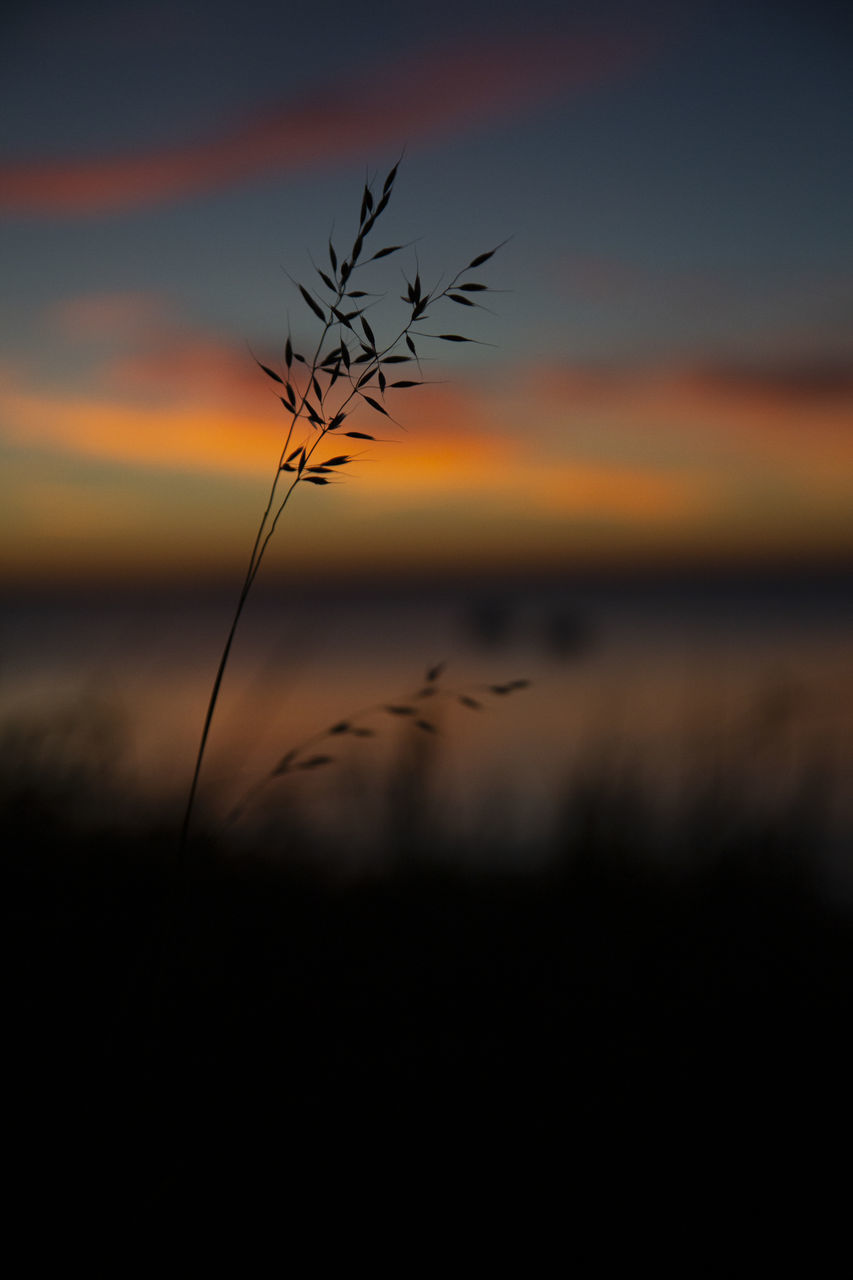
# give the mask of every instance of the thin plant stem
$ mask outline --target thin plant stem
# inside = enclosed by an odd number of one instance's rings
[[[496,249],[477,256],[440,292],[438,286],[423,295],[418,272],[408,286],[408,296],[401,300],[411,306],[410,318],[391,343],[380,347],[364,314],[368,306],[357,305],[347,314],[341,310],[345,300],[369,298],[370,294],[350,288],[354,272],[374,260],[397,252],[403,245],[382,248],[365,261],[359,261],[365,239],[388,203],[400,160],[387,175],[377,204],[369,184],[365,185],[356,238],[349,256],[339,263],[331,242],[328,247],[332,270],[331,277],[315,266],[333,301],[323,298],[321,306],[307,289],[298,285],[304,301],[323,324],[310,364],[292,351],[290,337],[286,346],[287,382],[265,365],[260,367],[278,383],[286,387],[287,397],[279,397],[292,416],[256,534],[237,603],[210,692],[181,830],[181,850],[187,845],[206,747],[223,680],[242,613],[279,520],[297,485],[306,480],[315,485],[327,485],[326,474],[355,459],[353,455],[340,455],[316,466],[308,466],[320,442],[342,423],[349,405],[357,398],[395,422],[384,406],[366,392],[369,387],[384,400],[387,381],[382,364],[389,366],[403,357],[390,354],[403,340],[420,368],[420,360],[411,335],[440,338],[452,342],[475,341],[455,334],[423,334],[412,326],[426,318],[427,307],[445,298],[468,307],[479,306],[467,294],[485,291],[487,286],[477,283],[458,283],[465,274],[491,258]],[[309,446],[307,437],[294,453],[288,453],[299,419],[319,429]],[[325,401],[343,371],[343,388],[349,383],[349,390],[332,417]],[[295,392],[289,381],[294,357],[305,366],[307,376],[303,392]],[[328,334],[336,325],[341,335],[340,344],[320,360]],[[296,472],[277,505],[280,478],[284,472]],[[353,359],[347,343],[355,341],[364,352]],[[375,437],[359,432],[345,432],[341,435],[372,441]],[[390,387],[416,387],[418,381],[392,381]],[[366,339],[360,337],[351,322],[358,318]],[[318,403],[315,410],[307,399],[312,390]],[[321,386],[321,378],[329,380],[325,389]]]
[[[265,539],[264,533],[273,505],[282,468],[296,423],[303,412],[308,387],[317,371],[317,361],[330,326],[327,322],[316,346],[305,391],[297,409],[292,416],[266,506],[260,521],[242,588],[213,683],[205,717],[181,831],[181,849],[186,846],[199,779],[210,729],[222,682],[236,632],[247,598],[275,525],[298,481],[294,480],[278,510]],[[340,303],[342,291],[338,292],[335,305]]]

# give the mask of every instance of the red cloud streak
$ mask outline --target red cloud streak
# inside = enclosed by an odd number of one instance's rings
[[[416,58],[402,58],[348,84],[325,84],[307,91],[300,99],[258,116],[221,137],[140,154],[0,164],[0,209],[14,214],[89,215],[165,203],[244,181],[265,173],[280,174],[365,155],[381,149],[463,131],[577,90],[609,81],[643,60],[650,51],[650,40],[602,35],[580,39],[527,37],[489,41],[470,51],[432,49]]]

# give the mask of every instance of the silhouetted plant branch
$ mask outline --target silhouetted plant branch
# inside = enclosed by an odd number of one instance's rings
[[[377,197],[370,182],[364,183],[356,235],[349,253],[340,259],[331,238],[328,245],[329,270],[313,267],[322,285],[312,290],[294,281],[303,302],[322,327],[310,360],[294,348],[291,334],[286,340],[283,365],[279,371],[257,361],[262,371],[278,386],[278,397],[290,420],[210,693],[182,826],[181,846],[186,844],[208,738],[226,667],[243,610],[278,522],[298,486],[323,487],[355,460],[351,445],[342,445],[343,440],[374,442],[378,437],[360,430],[343,429],[355,411],[364,405],[391,423],[395,422],[386,406],[386,393],[423,385],[424,378],[395,377],[398,365],[414,363],[422,373],[415,338],[457,343],[478,341],[456,333],[428,333],[414,327],[429,320],[429,308],[447,301],[468,309],[481,306],[473,297],[489,291],[487,285],[467,278],[470,272],[485,264],[501,246],[477,255],[446,284],[425,290],[417,267],[412,280],[403,275],[407,291],[401,298],[409,314],[390,341],[380,341],[366,314],[373,294],[362,288],[352,288],[354,273],[407,247],[402,244],[387,245],[364,258],[366,242],[391,199],[399,162],[388,173]],[[317,461],[317,450],[328,435],[334,438],[338,451]]]
[[[426,704],[437,700],[452,701],[470,710],[479,711],[484,710],[484,697],[507,695],[530,686],[528,679],[514,679],[505,683],[476,686],[469,690],[444,687],[440,683],[446,664],[440,663],[429,668],[419,689],[410,696],[395,702],[379,702],[363,707],[306,739],[286,752],[272,769],[249,789],[227,815],[223,826],[230,826],[239,819],[267,786],[278,778],[318,769],[335,763],[336,757],[326,750],[316,751],[317,747],[346,736],[357,739],[376,738],[381,731],[365,721],[388,716],[408,721],[415,729],[432,735],[438,731],[435,719],[426,708]]]

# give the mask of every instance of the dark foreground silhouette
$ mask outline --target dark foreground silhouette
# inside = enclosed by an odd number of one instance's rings
[[[499,1158],[521,1148],[581,1165],[591,1150],[619,1162],[642,1129],[646,1147],[679,1134],[696,1154],[709,1136],[725,1132],[741,1151],[762,1124],[789,1141],[799,1128],[838,1134],[849,1108],[853,921],[838,905],[821,901],[808,856],[747,828],[712,857],[676,860],[666,872],[632,852],[624,824],[576,829],[539,873],[443,871],[401,843],[380,873],[340,881],[310,873],[312,848],[263,858],[198,843],[179,865],[174,834],[74,830],[31,803],[5,815],[8,841],[4,872],[5,934],[10,945],[6,1010],[9,1119],[20,1192],[37,1200],[129,1198],[160,1206],[269,1195],[310,1160],[352,1176],[389,1143],[399,1143],[416,1164],[436,1150],[446,1164]]]

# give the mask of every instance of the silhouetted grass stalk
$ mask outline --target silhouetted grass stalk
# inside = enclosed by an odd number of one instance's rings
[[[528,687],[530,683],[527,679],[516,679],[503,683],[477,686],[475,691],[443,687],[439,681],[445,670],[444,662],[427,669],[422,686],[409,697],[393,702],[378,702],[362,708],[306,739],[299,745],[287,751],[274,767],[250,787],[226,817],[223,826],[228,827],[239,819],[267,786],[276,779],[334,763],[336,756],[309,750],[327,741],[338,740],[345,735],[360,739],[376,737],[378,731],[364,722],[377,716],[388,716],[406,721],[422,733],[436,734],[435,716],[424,709],[438,700],[451,700],[472,711],[482,711],[484,695],[507,695]]]
[[[294,349],[289,335],[284,352],[284,376],[258,362],[264,373],[283,389],[278,397],[291,418],[210,694],[181,831],[181,847],[186,844],[211,725],[236,632],[253,584],[279,520],[298,485],[326,486],[329,477],[356,459],[351,453],[339,453],[319,463],[311,463],[318,447],[327,435],[364,441],[377,440],[369,432],[340,430],[352,412],[364,402],[371,410],[394,422],[384,404],[387,389],[406,389],[423,384],[423,378],[387,380],[392,367],[414,361],[421,373],[420,360],[414,338],[434,338],[453,343],[477,341],[455,333],[429,334],[413,328],[428,319],[427,307],[446,299],[466,308],[479,306],[469,295],[488,291],[486,285],[462,278],[492,257],[496,249],[478,255],[456,274],[447,286],[423,292],[419,269],[411,282],[403,275],[408,292],[400,299],[411,309],[407,320],[390,343],[380,345],[365,314],[375,294],[350,287],[355,270],[399,251],[404,245],[386,246],[362,261],[365,241],[390,200],[399,162],[388,173],[377,201],[370,183],[365,183],[355,240],[349,255],[340,261],[330,239],[328,248],[331,273],[315,268],[326,293],[296,285],[305,304],[323,326],[310,363]],[[295,449],[290,449],[300,423],[309,432]],[[304,383],[299,390],[293,364],[305,366]],[[332,390],[340,382],[344,392],[335,407],[331,406]],[[336,328],[339,344],[324,352],[324,343]],[[283,496],[279,486],[283,475],[291,477]],[[405,343],[406,355],[398,350]]]

